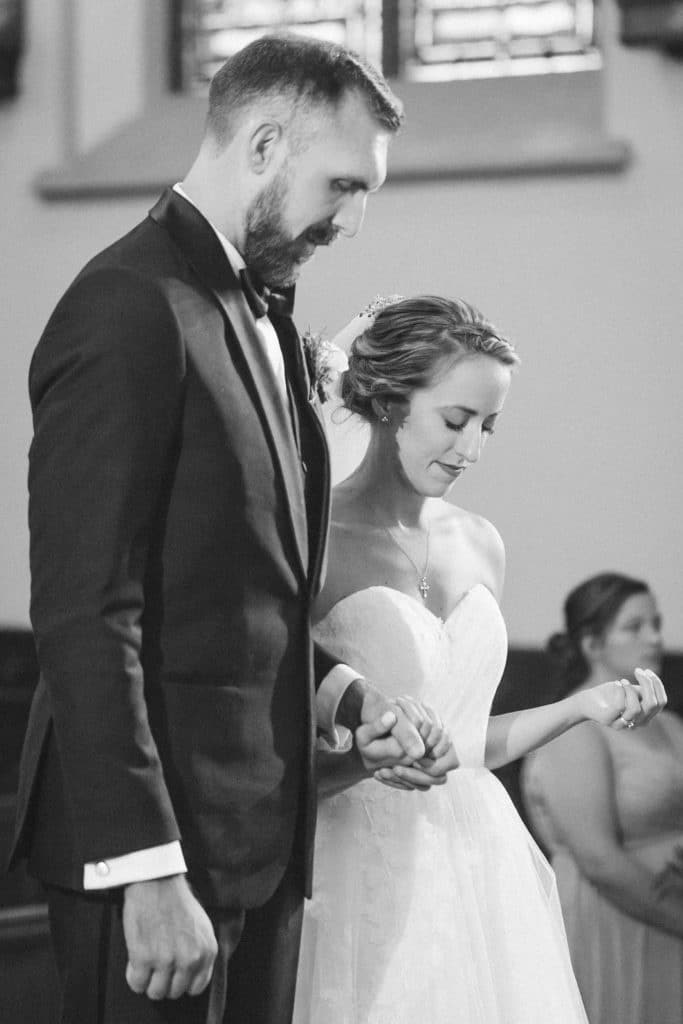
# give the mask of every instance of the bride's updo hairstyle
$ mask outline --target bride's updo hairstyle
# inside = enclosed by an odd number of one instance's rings
[[[459,357],[480,354],[488,355],[506,365],[515,367],[520,361],[512,345],[477,309],[463,301],[425,295],[412,298],[399,299],[382,306],[382,300],[375,303],[382,307],[368,326],[354,340],[349,353],[349,366],[342,379],[341,398],[346,409],[369,421],[376,421],[377,417],[373,409],[373,400],[407,400],[413,391],[430,386],[442,370]]]
[[[582,651],[582,640],[587,636],[602,637],[615,619],[626,600],[636,594],[649,593],[649,586],[644,582],[621,574],[609,572],[596,575],[576,586],[568,595],[564,604],[564,631],[555,633],[547,641],[546,650],[558,671],[560,684],[558,698],[564,697],[588,678],[590,666]]]

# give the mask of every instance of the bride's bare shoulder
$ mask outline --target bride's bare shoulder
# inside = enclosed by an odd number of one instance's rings
[[[458,532],[471,544],[488,551],[492,554],[505,551],[501,535],[493,524],[483,516],[442,500],[437,507],[434,517],[434,521],[442,526],[444,530]]]
[[[469,563],[479,567],[483,579],[496,596],[501,594],[505,571],[505,550],[502,538],[495,526],[483,516],[454,505],[449,502],[441,501],[436,511],[435,522],[446,542],[444,550],[450,550],[456,554],[455,560],[461,567]]]

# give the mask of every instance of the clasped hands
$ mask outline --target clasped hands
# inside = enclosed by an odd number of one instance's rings
[[[389,701],[374,689],[368,687],[361,709],[361,723],[354,733],[356,747],[363,764],[376,780],[394,788],[425,791],[434,786],[446,783],[447,772],[458,766],[459,762],[450,737],[438,713],[427,704],[409,697],[399,697]]]

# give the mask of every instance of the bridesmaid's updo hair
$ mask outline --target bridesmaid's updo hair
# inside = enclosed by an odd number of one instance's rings
[[[562,697],[586,680],[591,669],[582,651],[581,642],[585,636],[602,636],[613,622],[626,600],[636,594],[649,592],[649,586],[644,582],[621,574],[608,572],[596,575],[576,586],[568,595],[564,604],[564,631],[553,634],[546,643],[546,651],[555,664],[560,677],[560,691],[557,696]]]
[[[477,309],[463,301],[425,295],[391,302],[379,311],[369,326],[354,339],[349,355],[349,366],[342,379],[341,396],[344,406],[366,420],[373,421],[377,419],[372,404],[373,400],[407,400],[413,391],[430,385],[448,361],[461,356],[485,354],[508,366],[517,366],[519,359],[510,342]]]

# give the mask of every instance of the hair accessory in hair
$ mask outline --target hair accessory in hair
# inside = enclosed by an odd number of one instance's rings
[[[387,296],[378,295],[368,304],[362,309],[358,315],[360,317],[374,317],[382,310],[388,306],[402,300],[405,296],[397,294]]]
[[[395,294],[387,297],[377,296],[343,328],[333,337],[333,344],[346,353],[350,352],[353,342],[369,328],[372,322],[379,312],[388,306],[403,299],[402,295]]]

